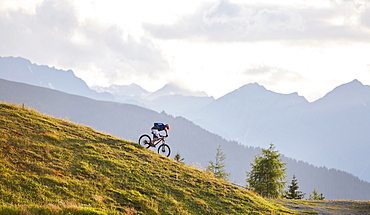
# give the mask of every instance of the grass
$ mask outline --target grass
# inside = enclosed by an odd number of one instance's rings
[[[0,214],[32,215],[37,214],[181,214],[294,214],[294,212],[280,205],[268,202],[252,192],[216,179],[201,171],[157,154],[134,143],[121,140],[109,135],[98,132],[88,127],[78,125],[41,114],[27,108],[0,103]]]
[[[299,200],[277,199],[271,199],[267,201],[275,204],[282,205],[295,211],[300,214],[344,214],[359,215],[370,214],[370,201],[364,201],[342,200],[329,201],[325,200]]]

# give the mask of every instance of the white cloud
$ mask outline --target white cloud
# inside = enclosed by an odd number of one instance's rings
[[[0,55],[5,56],[20,56],[30,59],[34,62],[41,64],[45,64],[67,69],[71,68],[86,81],[91,84],[104,84],[102,80],[107,84],[112,84],[117,81],[124,80],[134,81],[139,76],[143,75],[149,79],[156,79],[155,72],[169,72],[169,67],[168,63],[157,46],[148,39],[141,37],[134,37],[129,34],[121,27],[115,24],[103,23],[95,19],[89,19],[83,20],[79,19],[77,8],[69,1],[48,0],[36,5],[34,13],[28,12],[23,9],[8,9],[4,12],[0,14],[0,29],[3,29],[0,36]]]
[[[246,69],[244,74],[248,77],[254,78],[258,79],[255,81],[262,81],[266,83],[269,83],[269,85],[272,85],[281,81],[291,82],[296,81],[300,81],[304,78],[299,73],[288,70],[284,68],[277,67],[265,65],[254,65],[253,67]]]
[[[360,5],[353,1],[349,1],[344,5],[340,2],[327,2],[328,6],[318,8],[316,4],[279,5],[258,3],[251,4],[235,3],[225,0],[221,0],[215,5],[206,4],[198,10],[195,14],[184,16],[181,20],[174,24],[170,25],[146,24],[144,28],[153,35],[159,38],[168,39],[199,38],[214,41],[221,41],[228,42],[237,41],[298,40],[352,40],[355,36],[357,40],[370,41],[370,32],[364,30],[362,24],[367,24],[359,18],[367,16],[368,4],[364,3]]]
[[[367,8],[361,15],[361,21],[364,27],[369,28],[367,29],[369,32],[370,28],[370,8]]]
[[[305,28],[301,15],[295,10],[289,10],[288,8],[280,7],[260,7],[246,6],[233,4],[227,1],[221,1],[220,3],[204,12],[203,21],[206,31],[210,31],[211,34],[222,35],[219,39],[224,40],[229,40],[232,38],[243,40],[257,39],[257,37],[267,34],[274,33],[276,38],[280,33],[298,32],[302,32]]]

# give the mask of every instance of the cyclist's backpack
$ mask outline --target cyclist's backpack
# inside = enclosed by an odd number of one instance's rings
[[[154,126],[159,129],[157,130],[160,131],[165,130],[166,126],[165,124],[161,123],[154,123]]]

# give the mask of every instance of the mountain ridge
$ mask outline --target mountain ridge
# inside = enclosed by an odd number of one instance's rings
[[[146,97],[147,100],[152,101],[159,98],[159,97],[177,95],[187,96],[200,97],[208,97],[208,95],[204,92],[191,91],[184,88],[174,83],[168,83],[156,91],[149,94]]]
[[[30,84],[36,86],[59,90],[67,93],[72,94],[79,95],[99,100],[114,101],[114,97],[110,94],[105,92],[97,92],[89,88],[85,82],[81,79],[75,76],[74,72],[71,70],[66,70],[68,71],[58,69],[44,65],[33,64],[30,60],[19,57],[0,57],[0,77],[7,80]]]
[[[247,91],[242,94],[237,90],[218,99],[209,105],[204,107],[196,113],[187,117],[191,120],[212,132],[220,133],[229,140],[235,140],[243,144],[263,147],[272,142],[286,155],[293,158],[300,159],[319,166],[325,166],[333,168],[340,168],[359,176],[365,180],[370,181],[370,167],[363,159],[363,152],[370,150],[366,140],[369,139],[367,129],[370,125],[370,87],[356,80],[337,87],[322,98],[314,102],[309,102],[295,94],[283,94],[273,93],[261,87],[250,89],[244,87],[242,90]],[[224,124],[233,125],[220,127]]]
[[[329,106],[326,108],[331,108],[335,109],[335,106],[347,106],[345,107],[356,105],[363,103],[363,100],[357,100],[361,97],[368,97],[370,94],[370,86],[362,84],[361,82],[356,79],[352,81],[338,86],[331,91],[326,94],[325,96],[318,100],[314,102],[315,105],[319,104],[324,103],[325,106]],[[333,104],[328,104],[331,103]]]

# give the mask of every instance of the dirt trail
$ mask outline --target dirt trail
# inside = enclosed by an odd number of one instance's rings
[[[352,201],[348,200],[332,201],[320,201],[298,200],[273,200],[273,202],[280,204],[286,207],[299,213],[306,214],[330,215],[336,215],[340,214],[351,215],[363,215],[370,214],[370,201]]]

